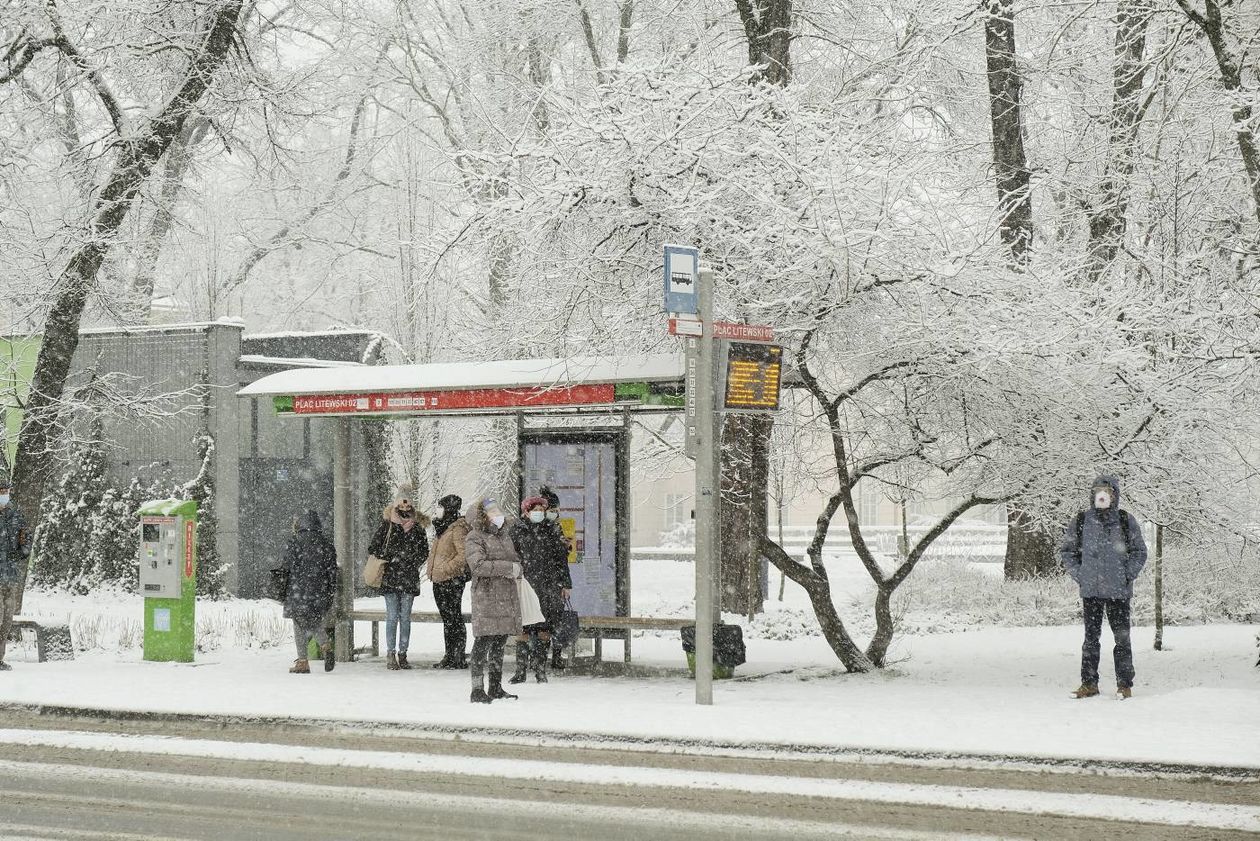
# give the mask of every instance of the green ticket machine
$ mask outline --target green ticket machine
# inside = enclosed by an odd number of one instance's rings
[[[195,646],[195,603],[197,558],[196,533],[198,506],[195,501],[173,499],[147,503],[139,509],[140,524],[139,587],[144,603],[143,659],[150,661],[193,662]]]

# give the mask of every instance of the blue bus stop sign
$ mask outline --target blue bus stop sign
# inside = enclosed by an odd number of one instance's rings
[[[698,293],[699,250],[693,247],[666,244],[664,248],[664,287],[665,311],[674,313],[696,314],[698,310]]]

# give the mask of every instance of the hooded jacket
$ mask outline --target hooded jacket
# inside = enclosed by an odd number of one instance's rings
[[[518,635],[522,628],[517,579],[521,572],[520,561],[510,535],[510,523],[506,522],[502,527],[495,527],[486,516],[483,502],[474,503],[467,517],[471,528],[465,542],[465,555],[472,578],[472,632],[475,637],[489,636]]]
[[[289,571],[288,587],[284,604],[284,617],[298,620],[302,625],[311,626],[321,619],[333,605],[338,575],[337,557],[334,546],[323,533],[318,514],[312,510],[308,510],[298,517],[294,532],[285,549],[282,566]]]
[[[1147,561],[1147,550],[1138,521],[1130,514],[1120,509],[1120,488],[1118,480],[1111,476],[1100,476],[1091,486],[1089,506],[1068,523],[1060,549],[1060,557],[1065,570],[1079,585],[1081,597],[1126,600],[1132,599],[1132,585]],[[1093,506],[1093,487],[1106,486],[1112,491],[1112,503],[1109,508],[1100,510]],[[1128,542],[1120,518],[1127,518]]]

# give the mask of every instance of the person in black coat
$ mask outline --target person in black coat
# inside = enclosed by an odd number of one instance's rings
[[[381,522],[369,545],[369,553],[385,561],[380,590],[384,596],[386,605],[387,668],[391,670],[412,669],[407,659],[410,632],[412,603],[420,591],[420,571],[428,560],[429,546],[426,531],[430,521],[414,508],[414,488],[406,484],[400,487],[394,501],[384,509]]]
[[[545,497],[533,496],[522,502],[522,519],[513,525],[511,534],[514,545],[521,560],[524,578],[537,594],[544,621],[524,627],[517,641],[517,669],[510,683],[524,682],[528,666],[532,664],[537,682],[545,682],[552,631],[558,623],[572,584],[568,564],[569,547],[558,527],[546,520],[548,505]]]
[[[285,548],[281,567],[287,574],[283,616],[293,621],[297,658],[290,672],[304,674],[309,673],[308,650],[309,641],[314,638],[319,645],[326,671],[331,671],[335,663],[332,647],[325,625],[325,616],[333,605],[338,581],[338,568],[335,548],[323,532],[318,513],[309,509],[295,519],[293,534]]]

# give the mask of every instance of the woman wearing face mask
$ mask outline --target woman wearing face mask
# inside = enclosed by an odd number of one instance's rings
[[[524,627],[517,639],[516,670],[510,683],[523,683],[531,665],[538,683],[547,683],[547,665],[553,627],[564,607],[564,596],[571,584],[568,567],[568,546],[558,528],[545,520],[549,505],[545,497],[535,496],[526,499],[522,504],[523,519],[512,526],[512,539],[522,564],[524,577],[537,595],[544,621]]]
[[[386,608],[387,670],[412,669],[407,659],[413,600],[420,591],[420,570],[427,560],[430,548],[425,530],[430,521],[414,508],[414,486],[402,485],[393,502],[384,509],[382,521],[369,545],[369,553],[386,561],[380,589],[385,598]]]
[[[519,633],[521,626],[520,604],[517,583],[522,574],[521,565],[513,544],[505,515],[495,499],[486,498],[472,504],[466,516],[471,528],[465,542],[465,556],[472,579],[472,631],[475,639],[470,660],[470,673],[473,687],[470,700],[474,703],[488,703],[497,699],[514,699],[518,697],[504,691],[502,685],[504,647],[508,637]],[[489,692],[484,688],[487,669],[489,673]]]
[[[444,657],[433,667],[440,669],[464,669],[469,667],[465,651],[467,633],[462,611],[462,598],[469,576],[465,555],[465,545],[470,526],[460,512],[461,498],[452,494],[443,497],[437,502],[442,514],[433,521],[435,544],[428,563],[428,576],[432,583],[435,602],[443,621],[445,650]]]

